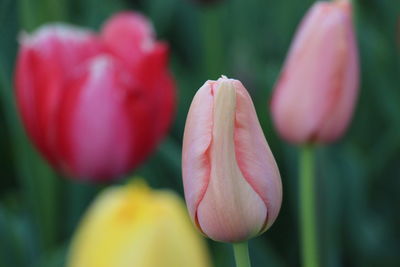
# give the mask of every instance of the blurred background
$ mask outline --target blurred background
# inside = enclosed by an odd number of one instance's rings
[[[299,266],[299,255],[297,213],[297,148],[287,144],[278,137],[271,123],[268,107],[270,96],[295,30],[300,20],[313,2],[309,0],[227,0],[223,1],[167,0],[0,0],[0,223],[0,266],[64,266],[67,249],[72,235],[83,213],[102,186],[77,182],[61,177],[44,162],[26,138],[15,109],[13,90],[13,73],[18,44],[18,34],[23,30],[30,32],[45,22],[62,21],[98,30],[102,22],[117,11],[131,9],[141,11],[150,18],[154,25],[159,39],[165,40],[170,44],[171,52],[170,66],[177,83],[179,100],[174,123],[169,135],[147,161],[131,174],[144,177],[153,188],[170,188],[183,195],[180,165],[182,135],[186,116],[193,94],[208,79],[216,79],[222,74],[241,80],[251,93],[262,125],[281,172],[284,189],[284,197],[281,213],[274,225],[267,233],[250,241],[250,250],[253,266]],[[317,149],[318,210],[321,266],[400,266],[400,28],[400,0],[354,0],[355,21],[361,60],[361,92],[352,125],[343,139],[335,144]],[[219,267],[234,266],[231,245],[208,241],[214,265]]]

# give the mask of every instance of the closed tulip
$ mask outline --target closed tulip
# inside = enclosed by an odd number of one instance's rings
[[[164,190],[152,190],[142,182],[135,180],[132,184],[111,187],[101,192],[84,216],[73,238],[67,259],[67,266],[72,267],[186,267],[211,267],[205,241],[197,234],[188,217],[182,200],[174,193]]]
[[[105,23],[100,35],[88,30],[66,25],[58,24],[43,26],[32,34],[22,36],[16,71],[16,93],[19,110],[27,133],[35,145],[51,164],[69,176],[96,181],[107,180],[119,177],[134,168],[146,158],[166,133],[173,115],[175,92],[173,80],[168,70],[168,48],[165,43],[156,41],[152,27],[145,17],[137,13],[125,12],[116,15]]]
[[[330,2],[317,2],[306,15],[299,27],[291,47],[281,74],[275,88],[271,104],[272,115],[276,127],[281,136],[288,141],[299,144],[310,143],[326,143],[334,141],[343,135],[351,119],[357,96],[359,79],[359,67],[357,49],[353,28],[351,4],[346,0],[339,0]]]
[[[277,217],[281,204],[282,192],[280,176],[276,163],[261,129],[251,98],[240,81],[223,77],[215,81],[208,81],[199,89],[194,98],[188,114],[184,133],[182,163],[183,180],[187,205],[192,219],[201,232],[212,239],[225,242],[240,242],[260,234],[270,227]]]

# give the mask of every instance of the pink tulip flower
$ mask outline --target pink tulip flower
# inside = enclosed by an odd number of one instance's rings
[[[45,25],[32,34],[22,36],[16,71],[16,94],[18,106],[26,131],[37,148],[54,167],[64,172],[67,176],[94,181],[103,181],[117,178],[134,168],[144,160],[164,136],[171,122],[175,103],[175,87],[168,69],[168,48],[165,43],[156,41],[151,24],[140,13],[124,12],[116,15],[106,22],[100,34],[84,29],[66,25]]]
[[[199,89],[194,98],[188,114],[185,128],[183,144],[182,167],[185,196],[191,217],[201,232],[212,239],[225,242],[236,242],[243,241],[260,234],[270,227],[275,220],[280,209],[282,196],[282,187],[278,168],[261,128],[250,96],[240,81],[223,77],[215,81],[208,81]]]
[[[334,141],[343,135],[351,119],[358,93],[359,73],[358,53],[353,29],[351,4],[346,0],[341,0],[330,2],[317,2],[306,15],[299,28],[292,44],[280,77],[276,85],[271,104],[272,115],[276,127],[281,136],[289,142],[301,144],[308,143],[326,143]]]

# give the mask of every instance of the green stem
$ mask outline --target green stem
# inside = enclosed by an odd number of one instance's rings
[[[300,179],[299,183],[300,195],[300,217],[301,233],[302,267],[318,267],[318,257],[317,244],[316,225],[315,202],[315,190],[314,185],[315,185],[313,149],[311,146],[304,146],[301,151],[300,168]]]
[[[250,261],[248,247],[248,243],[246,242],[242,242],[244,243],[234,243],[233,246],[236,264],[236,267],[249,267],[251,266]]]

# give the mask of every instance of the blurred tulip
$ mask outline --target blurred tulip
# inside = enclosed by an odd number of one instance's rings
[[[143,161],[165,134],[171,122],[175,101],[174,83],[168,69],[168,49],[165,43],[155,41],[153,28],[141,14],[124,12],[116,15],[106,22],[101,33],[97,35],[87,30],[65,25],[46,25],[31,35],[22,36],[16,71],[16,91],[19,110],[25,127],[30,138],[50,163],[70,176],[92,180],[107,180],[118,177],[126,173]]]
[[[72,241],[67,261],[67,267],[132,267],[210,267],[210,263],[205,243],[195,230],[188,217],[182,200],[172,192],[160,190],[151,190],[142,182],[137,181],[124,186],[115,186],[107,189],[100,194],[86,213]]]
[[[187,118],[184,135],[182,162],[183,179],[187,204],[192,219],[200,230],[209,237],[215,240],[226,242],[237,242],[246,240],[263,232],[272,225],[278,214],[281,205],[282,191],[279,171],[261,128],[250,96],[240,81],[223,77],[216,81],[207,81],[198,91],[193,100]]]
[[[352,23],[352,15],[351,4],[346,0],[340,0],[331,2],[317,2],[306,15],[299,28],[291,47],[283,69],[276,86],[271,105],[272,114],[277,130],[285,140],[295,143],[308,143],[313,142],[324,143],[334,141],[342,136],[351,119],[358,92],[359,74],[358,55]]]

